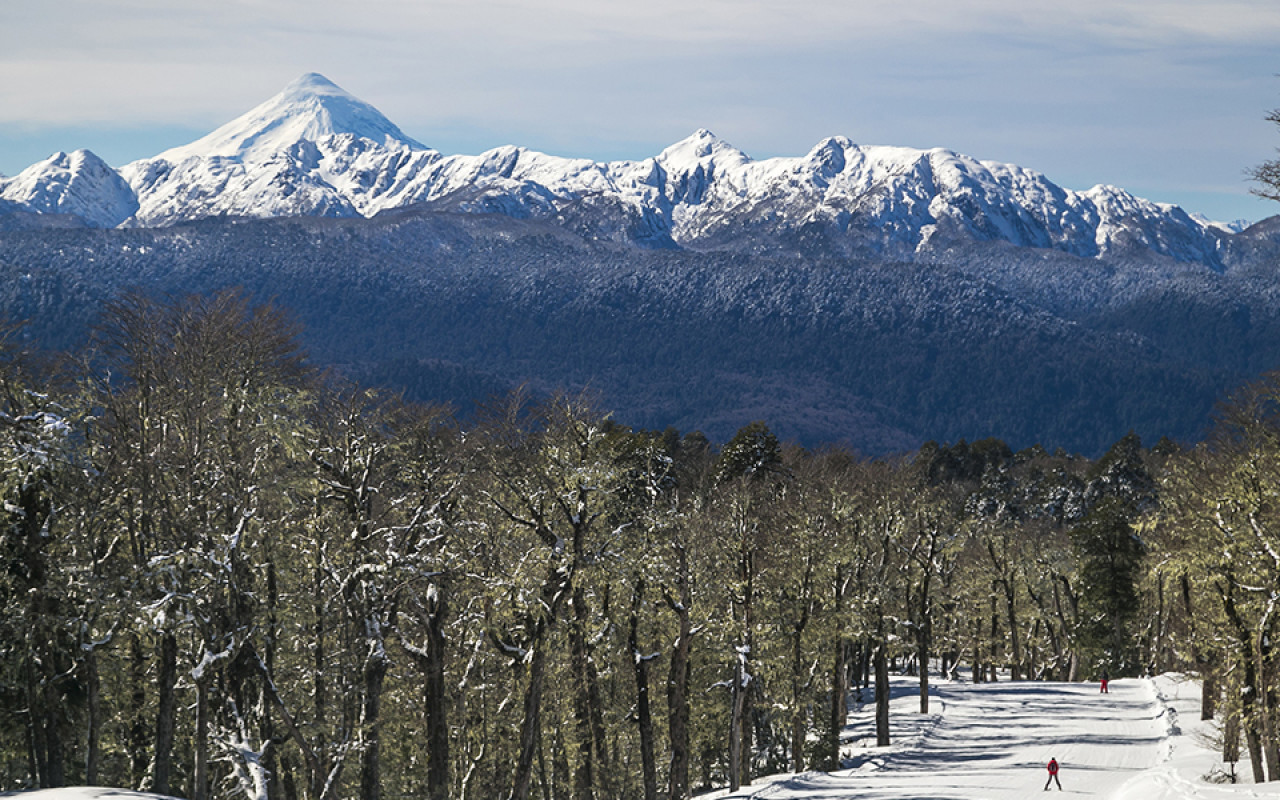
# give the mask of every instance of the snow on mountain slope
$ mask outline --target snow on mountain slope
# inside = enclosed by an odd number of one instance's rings
[[[703,168],[716,178],[695,194],[678,195],[688,204],[674,214],[673,223],[677,242],[732,238],[740,234],[745,220],[775,232],[819,222],[839,232],[871,232],[870,247],[905,254],[927,245],[936,235],[973,241],[1006,241],[1022,247],[1054,248],[1088,258],[1126,248],[1141,247],[1184,260],[1212,259],[1217,240],[1207,227],[1173,206],[1160,206],[1105,186],[1081,193],[1059,187],[1040,174],[1014,165],[978,160],[943,149],[923,150],[884,146],[860,146],[840,136],[822,141],[808,155],[796,158],[781,157],[757,162],[732,157]]]
[[[188,158],[175,164],[162,159],[133,163],[124,171],[141,202],[135,221],[146,226],[163,226],[186,220],[222,215],[263,217],[284,216],[356,216],[358,212],[341,192],[325,181],[316,169],[319,158],[317,145],[304,140],[260,162],[246,163],[231,157]]]
[[[1095,238],[1100,253],[1123,248],[1144,248],[1167,254],[1184,261],[1210,261],[1217,243],[1217,227],[1203,225],[1176,206],[1155,203],[1135,196],[1117,187],[1099,185],[1083,194],[1098,212],[1098,219]]]
[[[410,138],[373,107],[352,96],[319,74],[307,73],[267,101],[195,142],[125,166],[120,173],[137,194],[139,207],[132,224],[150,226],[220,215],[263,217],[299,215],[352,216],[365,212],[368,184],[395,184],[397,171],[412,161],[430,160],[439,155]]]
[[[1194,213],[1190,216],[1202,225],[1215,228],[1226,233],[1239,233],[1250,227],[1253,223],[1246,219],[1239,219],[1231,221],[1215,221],[1200,213]]]
[[[155,157],[175,164],[192,157],[207,158],[218,156],[238,159],[244,162],[258,162],[270,159],[300,141],[317,141],[334,134],[349,134],[371,140],[391,149],[402,147],[426,149],[408,136],[373,107],[349,94],[323,76],[316,73],[307,73],[285,87],[280,93],[204,137],[187,145],[164,151]]]
[[[903,259],[954,242],[1008,242],[1021,247],[1052,248],[1087,258],[1128,251],[1150,251],[1178,259],[1212,264],[1224,230],[1173,207],[1139,199],[1117,188],[1100,186],[1081,193],[1059,187],[1040,174],[1014,165],[978,160],[946,150],[860,145],[840,136],[821,141],[807,155],[756,160],[704,128],[653,157],[637,161],[600,162],[555,156],[507,145],[478,155],[443,155],[412,140],[377,110],[312,72],[296,80],[277,95],[197,141],[127,165],[119,171],[137,200],[131,226],[156,226],[213,216],[366,216],[419,203],[455,211],[480,211],[572,221],[580,233],[612,227],[642,245],[766,251],[801,246],[818,253],[879,253]],[[93,192],[75,188],[55,164],[57,157],[0,184],[3,198],[37,211],[66,210],[99,225],[119,225],[134,202],[118,183],[110,187],[110,170],[79,168],[96,176]]]
[[[1120,800],[1227,800],[1250,797],[1280,797],[1280,785],[1226,785],[1204,782],[1203,776],[1224,766],[1206,746],[1209,724],[1199,722],[1198,685],[1173,675],[1150,679],[1113,680],[1110,694],[1100,695],[1097,683],[1009,682],[973,684],[947,682],[933,686],[930,715],[919,715],[915,679],[894,678],[891,718],[893,744],[886,748],[875,747],[873,702],[851,713],[844,737],[846,770],[830,773],[811,772],[763,778],[737,792],[710,795],[725,798],[906,800],[941,797],[950,800],[1024,800],[1043,791],[1050,757],[1059,760],[1062,793]]]
[[[0,198],[25,210],[46,214],[73,214],[99,227],[114,227],[133,215],[139,206],[134,193],[118,173],[90,151],[79,150],[69,154],[59,152],[31,166],[12,179],[0,178]]]

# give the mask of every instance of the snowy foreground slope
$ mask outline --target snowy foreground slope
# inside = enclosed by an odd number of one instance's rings
[[[1116,800],[1221,800],[1251,797],[1280,797],[1280,785],[1214,784],[1201,778],[1222,766],[1205,735],[1211,727],[1199,720],[1199,686],[1192,682],[1165,677],[1114,681],[1109,694],[1099,695],[1097,684],[1006,682],[991,684],[944,683],[934,689],[930,715],[919,715],[914,679],[896,679],[892,716],[895,744],[885,749],[874,748],[873,705],[851,714],[844,756],[852,768],[831,774],[817,772],[760,779],[736,793],[717,793],[714,797],[826,800],[857,798],[864,800],[1012,800],[1042,793],[1047,775],[1045,765],[1051,757],[1059,759],[1064,793]],[[1237,774],[1249,774],[1248,764],[1237,765]]]
[[[1110,694],[1099,695],[1097,685],[1009,681],[992,684],[944,683],[934,688],[930,715],[919,715],[914,678],[895,678],[892,716],[895,744],[882,750],[874,747],[873,707],[869,704],[850,715],[844,752],[849,769],[831,774],[817,772],[763,778],[735,793],[718,792],[703,797],[785,800],[1012,800],[1040,794],[1046,779],[1045,763],[1052,757],[1060,761],[1063,794],[1118,800],[1229,800],[1233,798],[1280,797],[1280,785],[1217,784],[1204,781],[1202,776],[1224,769],[1210,743],[1212,724],[1199,721],[1199,685],[1173,676],[1113,681]],[[70,788],[4,795],[30,800],[152,800],[155,796],[101,788]],[[1237,774],[1249,774],[1247,762],[1237,766]]]

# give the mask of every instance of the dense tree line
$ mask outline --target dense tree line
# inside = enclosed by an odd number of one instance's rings
[[[846,716],[855,703],[875,704],[878,743],[889,744],[888,677],[894,670],[918,676],[921,713],[927,713],[931,680],[1080,680],[1180,668],[1205,679],[1206,710],[1223,718],[1226,753],[1243,736],[1259,779],[1280,777],[1280,669],[1274,649],[1280,544],[1273,493],[1280,484],[1280,377],[1260,382],[1227,404],[1212,440],[1190,451],[1125,436],[1098,460],[994,441],[929,444],[902,458],[869,460],[839,449],[814,451],[783,444],[764,423],[751,423],[720,447],[697,433],[632,431],[580,396],[496,399],[464,430],[441,408],[420,407],[313,372],[286,317],[235,292],[160,301],[133,294],[113,303],[88,352],[43,368],[6,336],[0,380],[0,789],[84,783],[128,786],[189,797],[306,798],[685,798],[702,788],[746,785],[762,773],[840,767]]]
[[[766,419],[781,438],[808,443],[845,442],[873,456],[901,451],[929,438],[952,441],[997,436],[1020,449],[1042,440],[1095,457],[1131,428],[1151,442],[1162,435],[1199,440],[1214,402],[1228,390],[1280,361],[1280,313],[1273,294],[1280,241],[1262,231],[1223,239],[1222,269],[1133,255],[1096,260],[1042,250],[973,244],[930,253],[926,264],[812,255],[638,249],[586,239],[537,220],[413,209],[371,219],[212,220],[164,229],[0,231],[0,308],[32,321],[24,333],[48,347],[77,349],[104,303],[129,286],[154,292],[206,293],[237,285],[259,300],[277,299],[306,324],[301,336],[311,357],[367,385],[391,386],[423,402],[451,402],[464,412],[491,388],[593,386],[606,406],[635,427],[700,430],[721,443],[751,419]]]

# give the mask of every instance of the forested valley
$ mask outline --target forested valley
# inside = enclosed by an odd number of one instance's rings
[[[1280,362],[1280,305],[1275,290],[1280,253],[1280,219],[1224,241],[1221,269],[1151,257],[1083,258],[1031,248],[951,246],[917,263],[827,255],[649,250],[594,241],[545,222],[503,216],[408,209],[367,219],[209,220],[162,229],[0,231],[0,309],[26,322],[21,339],[48,349],[79,350],[107,302],[137,287],[158,295],[208,294],[239,286],[256,303],[277,303],[302,325],[298,337],[313,364],[331,367],[364,386],[389,388],[419,402],[453,404],[467,425],[473,400],[527,386],[536,396],[589,385],[607,410],[632,427],[702,432],[721,444],[752,420],[766,420],[779,438],[814,447],[837,442],[871,456],[908,451],[925,442],[1001,438],[1017,451],[1038,443],[1095,458],[1131,429],[1150,444],[1165,436],[1184,442],[1202,438],[1215,400]]]
[[[1276,605],[1280,574],[1280,376],[1271,374],[1223,401],[1208,439],[1193,448],[1123,436],[1097,459],[1036,446],[1015,452],[999,441],[931,443],[894,459],[784,444],[761,420],[719,444],[696,432],[633,430],[583,394],[496,397],[463,426],[444,408],[419,406],[312,370],[285,314],[233,292],[166,300],[128,294],[111,304],[89,348],[56,361],[23,351],[15,328],[1,352],[0,790],[80,784],[127,786],[189,798],[666,798],[678,800],[710,787],[739,787],[768,772],[837,769],[849,703],[877,703],[881,744],[889,743],[887,680],[891,671],[918,675],[923,713],[931,680],[1087,680],[1179,669],[1203,679],[1205,711],[1223,720],[1223,748],[1248,748],[1256,781],[1280,779],[1280,625]]]

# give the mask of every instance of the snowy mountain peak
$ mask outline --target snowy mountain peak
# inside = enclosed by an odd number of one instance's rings
[[[280,96],[285,97],[291,97],[321,95],[329,95],[349,97],[348,93],[324,76],[315,72],[308,72],[291,82],[281,91]]]
[[[425,150],[424,146],[407,136],[374,107],[358,99],[318,73],[307,73],[292,82],[275,96],[195,142],[166,151],[156,157],[172,164],[178,164],[192,157],[206,158],[219,157],[233,158],[246,163],[264,161],[302,141],[316,141],[324,137],[344,134],[370,140],[387,148]]]
[[[118,225],[134,213],[138,206],[134,193],[117,172],[91,151],[81,149],[70,153],[58,152],[26,169],[12,179],[0,179],[0,198],[27,210],[43,214],[69,214],[79,216],[91,225],[110,227]]]
[[[1253,224],[1250,220],[1244,219],[1239,219],[1228,221],[1214,220],[1203,214],[1197,213],[1192,213],[1191,218],[1201,225],[1207,228],[1211,228],[1225,233],[1232,234],[1240,233],[1247,229]]]
[[[705,161],[709,160],[731,164],[744,164],[752,161],[746,154],[705,128],[700,128],[690,136],[664,149],[656,159],[670,172],[692,171]]]
[[[554,156],[508,145],[474,156],[445,156],[410,139],[380,112],[318,73],[305,73],[268,100],[197,141],[113,171],[90,153],[59,154],[11,179],[0,178],[0,211],[73,214],[95,225],[159,226],[209,217],[366,216],[411,205],[569,220],[596,238],[604,232],[647,245],[763,252],[782,247],[823,255],[876,253],[891,258],[918,258],[954,242],[1005,242],[1022,247],[1053,248],[1084,257],[1145,250],[1186,261],[1219,264],[1217,252],[1224,230],[1193,219],[1176,207],[1146,201],[1111,185],[1078,192],[1059,187],[1040,174],[1014,165],[977,160],[951,150],[859,145],[841,135],[823,139],[804,156],[755,159],[704,127],[644,161],[608,162]]]

